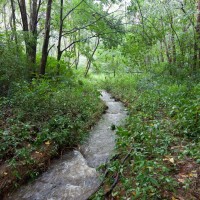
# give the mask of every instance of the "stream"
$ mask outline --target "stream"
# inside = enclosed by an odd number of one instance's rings
[[[111,125],[119,126],[123,124],[127,114],[124,107],[122,103],[114,100],[108,92],[102,91],[101,94],[101,98],[105,103],[108,107],[107,111],[102,116],[98,123],[94,126],[90,132],[90,135],[87,141],[81,146],[79,150],[75,150],[67,153],[60,158],[61,159],[54,160],[48,170],[45,172],[33,182],[23,186],[14,193],[5,199],[14,200],[85,200],[93,194],[100,184],[99,175],[98,171],[96,169],[99,165],[103,164],[109,160],[109,158],[113,151],[115,146],[115,131],[111,130]]]

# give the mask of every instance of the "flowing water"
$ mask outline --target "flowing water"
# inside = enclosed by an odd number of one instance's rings
[[[102,91],[101,93],[101,97],[108,107],[107,111],[102,117],[98,123],[91,131],[89,139],[81,146],[79,151],[77,150],[72,151],[64,155],[61,159],[53,161],[50,168],[37,179],[34,182],[22,187],[17,191],[5,199],[16,200],[84,200],[91,196],[98,187],[100,183],[98,171],[97,173],[96,169],[98,166],[108,161],[109,157],[112,153],[115,145],[115,132],[111,130],[111,126],[114,125],[118,126],[121,125],[126,117],[126,112],[123,104],[112,99],[109,93]]]

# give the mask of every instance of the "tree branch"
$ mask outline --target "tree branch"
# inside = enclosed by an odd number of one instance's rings
[[[49,54],[50,50],[56,45],[54,44],[49,48],[47,53]]]
[[[83,0],[80,2],[73,8],[63,17],[62,21],[64,21],[67,17],[68,16],[72,13],[70,12],[72,12],[84,2],[84,0]]]

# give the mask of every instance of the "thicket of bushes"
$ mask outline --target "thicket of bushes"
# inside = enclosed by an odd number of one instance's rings
[[[9,45],[0,42],[0,96],[11,95],[10,93],[11,91],[10,90],[14,82],[21,82],[21,80],[23,80],[27,79],[27,74],[28,69],[25,58],[25,54],[24,56],[20,51],[16,54],[16,50],[15,45],[11,43]],[[12,49],[11,47],[12,45]]]

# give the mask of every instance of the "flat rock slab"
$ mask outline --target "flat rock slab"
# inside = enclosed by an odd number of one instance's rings
[[[101,97],[108,107],[107,111],[102,117],[96,126],[94,126],[87,141],[80,147],[80,151],[72,151],[64,155],[62,159],[54,160],[50,168],[32,183],[30,183],[27,185],[23,186],[13,194],[11,194],[4,199],[15,200],[84,200],[91,196],[98,187],[100,183],[99,175],[96,169],[99,165],[103,164],[109,160],[109,158],[113,151],[115,146],[115,132],[111,128],[112,125],[118,126],[123,124],[127,114],[123,105],[121,102],[116,102],[107,92],[103,91],[101,93]]]

